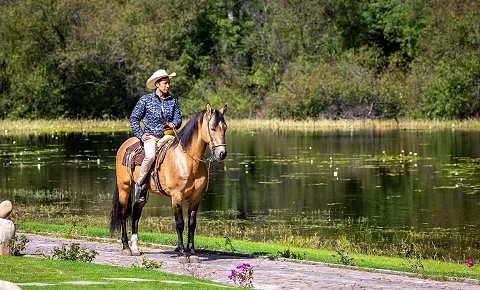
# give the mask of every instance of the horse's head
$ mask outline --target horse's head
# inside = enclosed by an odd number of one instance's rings
[[[206,112],[204,116],[204,121],[202,127],[202,138],[205,142],[209,144],[214,159],[220,161],[224,160],[226,158],[227,154],[225,139],[225,133],[227,129],[227,125],[224,118],[224,114],[226,113],[227,108],[226,104],[221,110],[216,110],[211,108],[211,107],[208,103],[206,107]]]

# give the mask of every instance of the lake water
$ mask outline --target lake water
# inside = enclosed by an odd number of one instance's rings
[[[212,165],[209,189],[204,193],[199,212],[201,216],[215,219],[219,212],[232,212],[238,220],[260,219],[267,216],[293,224],[299,219],[307,217],[313,225],[319,215],[333,220],[366,219],[383,228],[410,228],[415,230],[436,229],[459,229],[478,232],[480,221],[477,214],[480,208],[480,133],[450,130],[435,131],[393,130],[382,131],[376,130],[355,131],[347,130],[325,131],[230,130],[226,137],[228,156],[225,162]],[[26,204],[63,203],[76,215],[109,215],[115,180],[114,160],[117,149],[124,140],[131,136],[131,132],[117,133],[60,133],[0,136],[0,198]],[[153,196],[145,208],[144,215],[155,216],[172,216],[169,197]],[[312,230],[308,226],[301,230],[307,234]]]

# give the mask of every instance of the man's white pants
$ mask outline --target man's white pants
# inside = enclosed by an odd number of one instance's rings
[[[144,144],[145,156],[141,166],[140,173],[140,174],[137,180],[137,184],[142,184],[152,164],[155,159],[156,149],[156,145],[159,139],[157,137],[150,135],[150,138],[144,142]]]

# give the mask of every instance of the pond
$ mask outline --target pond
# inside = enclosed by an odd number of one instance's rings
[[[355,130],[347,128],[343,130],[314,131],[276,130],[229,130],[226,137],[228,156],[225,162],[212,164],[209,190],[204,193],[199,211],[201,217],[220,220],[225,213],[236,220],[261,222],[275,220],[295,227],[295,231],[305,236],[314,235],[320,222],[366,220],[377,228],[422,231],[439,229],[463,231],[476,240],[480,239],[478,214],[480,207],[480,132],[448,130],[431,131],[401,130]],[[75,215],[107,216],[110,211],[112,194],[115,184],[115,153],[120,144],[133,134],[129,132],[101,133],[64,133],[55,132],[47,134],[0,135],[0,200],[10,199],[22,204],[62,203]],[[152,196],[144,211],[144,216],[172,216],[169,197]]]

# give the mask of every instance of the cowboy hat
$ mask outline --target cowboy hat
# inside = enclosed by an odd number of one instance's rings
[[[173,72],[169,75],[164,69],[159,69],[161,70],[158,70],[147,80],[146,85],[148,89],[154,89],[156,88],[155,83],[158,80],[165,77],[171,78],[177,75],[175,74],[177,73]]]

